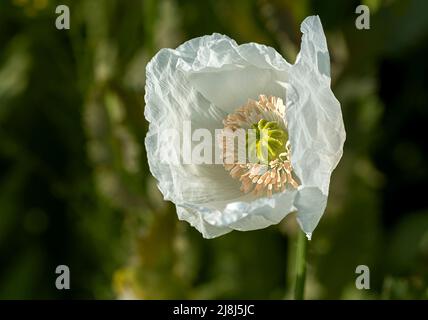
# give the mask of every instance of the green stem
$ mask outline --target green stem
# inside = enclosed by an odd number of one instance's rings
[[[304,292],[306,273],[306,259],[307,245],[307,241],[305,233],[299,230],[297,238],[296,262],[296,267],[295,271],[296,271],[295,294],[295,300],[304,300]]]

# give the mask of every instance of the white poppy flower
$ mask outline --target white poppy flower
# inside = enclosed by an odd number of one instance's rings
[[[301,50],[294,64],[290,64],[272,48],[254,43],[239,45],[227,36],[215,34],[190,40],[175,49],[161,49],[147,66],[145,117],[150,123],[145,142],[150,169],[165,199],[175,203],[179,219],[187,221],[207,238],[212,238],[234,230],[245,231],[259,229],[278,223],[290,212],[297,211],[297,219],[301,228],[310,238],[326,207],[331,173],[341,158],[345,135],[340,105],[330,88],[330,66],[328,49],[319,16],[312,16],[305,19],[301,26],[302,36]],[[207,131],[214,137],[218,129],[233,132],[239,128],[261,130],[267,133],[266,140],[257,135],[257,144],[247,146],[255,150],[258,159],[267,162],[215,164],[187,161],[186,147],[197,148]],[[205,128],[204,134],[190,136],[184,124],[190,124],[192,130]],[[269,151],[266,158],[259,153],[258,145],[264,143]],[[172,130],[179,133],[179,137],[165,138],[166,133]],[[214,143],[212,149],[219,147]]]

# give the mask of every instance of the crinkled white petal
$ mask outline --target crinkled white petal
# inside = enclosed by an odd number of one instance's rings
[[[294,170],[301,183],[298,196],[295,203],[297,210],[299,224],[306,233],[312,233],[319,221],[325,209],[327,200],[331,173],[338,163],[342,155],[344,142],[346,137],[340,105],[330,88],[330,65],[328,49],[321,22],[318,16],[313,16],[305,19],[301,26],[302,36],[301,50],[291,70],[288,83],[291,89],[287,91],[288,95],[287,115],[290,133],[290,142],[293,149],[291,157]]]
[[[229,178],[222,165],[202,165],[184,164],[182,140],[185,133],[184,122],[189,120],[191,127],[190,135],[194,129],[203,128],[210,130],[213,135],[215,129],[220,127],[225,114],[190,86],[185,73],[181,72],[176,66],[181,58],[181,51],[163,49],[152,60],[147,67],[146,96],[145,116],[150,123],[149,130],[145,141],[150,169],[159,182],[159,187],[166,200],[170,200],[177,204],[186,202],[195,203],[201,203],[239,196],[239,185],[236,181],[225,185],[224,180]],[[192,148],[199,143],[194,142]]]
[[[340,158],[345,137],[340,106],[330,89],[329,62],[327,47],[319,17],[309,17],[302,23],[302,48],[295,65],[290,65],[272,48],[252,43],[238,46],[235,41],[223,35],[215,34],[190,40],[174,50],[162,49],[147,66],[146,99],[145,115],[150,123],[146,141],[146,148],[151,172],[158,180],[160,189],[166,199],[175,202],[179,219],[187,221],[207,238],[219,236],[233,230],[245,231],[263,228],[279,222],[289,213],[297,209],[299,223],[305,232],[310,233],[314,230],[326,206],[330,175]],[[287,101],[287,111],[294,169],[301,182],[299,189],[275,194],[270,198],[255,199],[252,195],[243,195],[239,190],[239,182],[231,178],[222,165],[207,165],[183,164],[182,153],[182,140],[172,138],[165,140],[161,135],[167,130],[173,129],[183,135],[183,121],[190,121],[193,129],[206,128],[214,135],[214,129],[222,129],[222,119],[250,99],[257,99],[259,94],[275,95]]]

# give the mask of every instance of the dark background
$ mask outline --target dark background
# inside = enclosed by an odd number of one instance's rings
[[[0,4],[0,298],[243,298],[277,299],[292,297],[296,223],[292,216],[278,225],[254,232],[234,232],[213,240],[204,240],[196,230],[177,220],[174,206],[163,201],[148,170],[143,140],[148,126],[143,117],[145,65],[161,47],[174,47],[191,38],[215,32],[227,34],[239,43],[256,42],[272,46],[292,63],[300,46],[300,24],[307,15],[319,14],[325,30],[332,63],[332,88],[342,107],[347,136],[343,158],[333,175],[328,206],[309,246],[307,297],[313,299],[333,298],[348,299],[428,299],[428,189],[427,146],[428,2],[423,0],[365,0],[371,11],[369,31],[355,28],[357,1],[214,0],[210,1],[172,0],[148,1],[91,0],[85,1],[7,0]],[[55,267],[61,263],[70,267],[72,289],[60,291],[55,288]],[[69,4],[71,15],[71,30],[57,30],[55,9],[58,4]],[[357,264],[370,267],[370,290],[356,290],[355,283]]]

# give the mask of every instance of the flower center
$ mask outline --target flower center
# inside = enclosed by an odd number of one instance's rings
[[[287,130],[281,128],[277,121],[269,121],[265,119],[262,119],[257,122],[259,123],[252,124],[251,128],[255,130],[255,139],[251,139],[247,133],[247,148],[248,152],[255,154],[258,160],[263,163],[267,163],[278,158],[281,154],[286,152],[286,144],[288,140],[288,134]]]
[[[232,177],[241,181],[241,191],[247,193],[251,191],[256,195],[266,194],[270,197],[275,192],[282,192],[286,190],[286,186],[290,184],[292,188],[298,188],[298,184],[294,176],[290,158],[291,154],[291,150],[285,114],[285,107],[281,98],[273,97],[267,97],[261,94],[258,101],[250,100],[243,106],[239,108],[233,113],[228,115],[224,120],[224,131],[233,132],[239,129],[246,129],[245,141],[246,151],[248,155],[248,160],[244,163],[238,162],[236,149],[233,152],[235,156],[233,163],[224,162],[224,166],[229,172]],[[223,152],[223,161],[227,156],[226,146],[222,140],[221,145]]]

